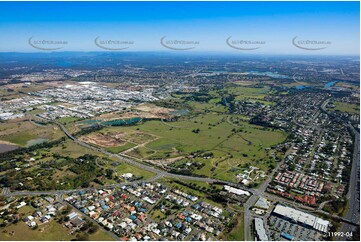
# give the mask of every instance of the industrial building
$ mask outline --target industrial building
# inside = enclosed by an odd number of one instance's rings
[[[254,219],[255,229],[258,242],[259,241],[269,241],[268,237],[266,233],[266,231],[264,227],[263,220],[260,218],[256,218]]]
[[[270,204],[268,200],[266,198],[262,197],[260,197],[254,206],[257,208],[264,209],[264,210],[268,210],[270,208]]]
[[[225,184],[224,189],[230,193],[232,193],[238,195],[243,195],[250,196],[251,194],[247,191],[240,189],[235,188],[227,185],[226,186]]]
[[[313,215],[297,210],[293,208],[282,205],[276,205],[275,209],[273,210],[273,214],[287,220],[300,224],[300,225],[305,227],[314,229],[321,232],[326,233],[330,224],[329,221],[325,220],[322,219]]]

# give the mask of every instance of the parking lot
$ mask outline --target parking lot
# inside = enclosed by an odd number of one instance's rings
[[[267,220],[268,225],[270,230],[270,234],[273,235],[274,239],[277,240],[287,240],[281,237],[281,233],[284,232],[294,236],[293,240],[310,241],[321,240],[322,234],[312,229],[309,229],[299,225],[280,218],[275,216],[270,216]]]

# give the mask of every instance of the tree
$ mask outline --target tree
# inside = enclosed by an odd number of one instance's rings
[[[113,174],[115,172],[111,169],[106,169],[106,176],[108,179],[112,179],[113,178]]]
[[[98,231],[99,227],[97,225],[93,225],[89,228],[88,233],[92,234]]]
[[[85,233],[81,233],[77,234],[77,235],[75,240],[80,241],[87,241],[89,238],[89,234]]]

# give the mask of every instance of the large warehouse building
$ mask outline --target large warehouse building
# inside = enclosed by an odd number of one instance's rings
[[[329,221],[325,220],[322,219],[313,215],[297,210],[293,208],[282,205],[276,205],[275,209],[273,211],[274,214],[284,218],[292,221],[306,227],[312,228],[318,231],[326,233],[328,230],[329,225]]]
[[[264,224],[262,219],[260,218],[256,218],[254,219],[255,227],[256,234],[258,241],[269,241],[266,231],[264,227]]]

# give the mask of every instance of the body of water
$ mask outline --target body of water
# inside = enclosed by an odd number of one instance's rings
[[[264,72],[254,71],[250,71],[247,73],[255,75],[259,75],[266,76],[274,78],[282,78],[280,79],[290,78],[286,75],[280,74],[276,72]]]
[[[189,112],[189,110],[178,110],[170,112],[170,114],[176,116],[180,116],[187,115]]]
[[[324,88],[329,88],[335,85],[338,81],[333,81],[326,83],[324,86]]]
[[[134,117],[136,118],[124,119],[120,119],[107,121],[100,123],[103,125],[119,126],[124,125],[128,125],[136,123],[140,121],[142,119],[138,117]]]
[[[34,139],[27,141],[27,142],[26,146],[28,147],[39,144],[43,143],[48,141],[48,139],[40,138],[36,139]]]
[[[306,86],[302,85],[299,85],[297,86],[294,87],[298,90],[301,90],[306,88]]]
[[[326,88],[326,89],[334,86],[338,81],[337,80],[335,81],[331,81],[325,84],[324,83],[324,88]],[[299,85],[294,87],[298,90],[302,90],[306,88],[312,88],[314,87],[310,86]]]

